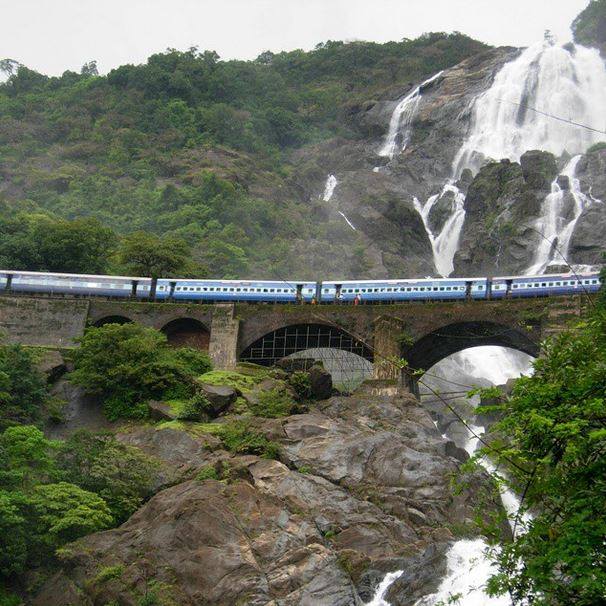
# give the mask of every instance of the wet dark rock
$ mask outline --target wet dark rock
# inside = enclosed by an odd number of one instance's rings
[[[235,401],[238,396],[238,392],[233,388],[228,386],[201,384],[200,386],[200,390],[210,404],[210,412],[212,416],[217,416],[227,410]]]
[[[317,365],[313,365],[309,370],[311,396],[317,400],[323,400],[328,399],[332,394],[333,388],[332,375],[321,366]]]

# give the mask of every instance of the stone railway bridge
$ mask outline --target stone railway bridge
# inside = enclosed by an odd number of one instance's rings
[[[416,302],[393,305],[339,305],[205,304],[161,303],[2,295],[0,299],[0,328],[8,342],[53,348],[72,347],[87,326],[115,322],[136,322],[164,331],[171,343],[189,345],[208,350],[216,368],[230,369],[243,360],[269,365],[287,355],[312,348],[336,348],[356,354],[372,363],[374,377],[380,379],[398,378],[401,372],[391,360],[405,358],[411,368],[425,371],[442,359],[466,348],[483,345],[500,345],[538,356],[543,339],[565,328],[567,321],[579,315],[587,302],[583,295],[546,298],[421,303]],[[416,385],[411,381],[411,389],[416,392]]]

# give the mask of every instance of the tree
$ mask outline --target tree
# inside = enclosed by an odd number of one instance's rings
[[[107,270],[108,258],[115,243],[115,237],[111,229],[103,226],[98,220],[90,218],[71,220],[56,219],[46,215],[21,214],[14,218],[0,219],[0,261],[4,267],[34,271],[48,271],[72,273],[103,273]]]
[[[42,376],[36,368],[31,352],[19,345],[0,345],[0,431],[8,426],[23,423],[38,422],[41,416],[41,410],[48,399],[48,390]]]
[[[126,272],[132,275],[159,278],[188,273],[191,268],[190,263],[190,247],[185,241],[179,238],[168,236],[162,238],[150,233],[139,231],[131,234],[123,239],[118,250],[118,258],[125,268]]]
[[[0,487],[7,488],[28,488],[38,483],[54,478],[55,468],[54,461],[51,455],[52,444],[37,427],[29,425],[8,427],[0,436]]]
[[[606,0],[591,0],[588,6],[577,16],[572,25],[575,42],[588,46],[603,46],[606,42]]]
[[[110,432],[94,434],[83,430],[72,435],[62,446],[58,456],[57,467],[65,473],[66,479],[82,488],[100,495],[108,505],[116,522],[120,523],[126,520],[140,505],[145,497],[151,494],[154,472],[157,466],[138,450],[118,442]]]
[[[206,353],[189,350],[185,355],[178,349],[169,348],[164,334],[157,330],[132,323],[122,325],[112,324],[89,328],[80,340],[80,347],[72,352],[74,371],[69,375],[72,382],[85,388],[87,392],[101,395],[105,402],[105,412],[111,420],[123,417],[145,417],[147,413],[146,401],[150,399],[182,397],[190,397],[194,394],[193,375],[198,374],[198,369],[211,367]]]
[[[606,580],[606,560],[604,556],[606,480],[606,310],[601,308],[570,331],[547,343],[544,356],[535,361],[535,375],[517,380],[512,397],[501,406],[504,417],[496,426],[497,435],[505,435],[505,442],[500,445],[500,462],[508,468],[514,484],[524,489],[523,509],[536,513],[527,530],[498,551],[499,574],[492,579],[490,586],[493,591],[510,594],[515,604],[527,604],[551,606],[590,605],[603,603]]]
[[[95,77],[99,75],[97,64],[97,60],[91,60],[83,65],[80,71],[81,75],[88,76],[93,76]]]
[[[103,499],[97,495],[67,482],[60,482],[55,484],[44,484],[36,486],[28,504],[33,509],[34,525],[33,533],[38,535],[38,540],[53,550],[58,546],[90,533],[110,527],[114,523],[109,508]]]

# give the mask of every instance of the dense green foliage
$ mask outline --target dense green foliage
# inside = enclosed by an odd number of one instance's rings
[[[32,352],[18,345],[0,345],[0,431],[8,426],[23,423],[36,423],[40,420],[42,408],[48,400],[47,387],[41,374],[36,370]]]
[[[496,426],[498,433],[506,437],[500,455],[502,462],[509,470],[515,486],[524,489],[523,510],[532,510],[534,517],[526,529],[498,551],[499,574],[491,580],[491,589],[510,593],[515,603],[556,606],[591,605],[602,603],[606,592],[606,552],[603,547],[606,534],[606,354],[606,311],[603,307],[568,332],[545,345],[545,355],[536,361],[534,376],[518,379],[511,398],[501,406],[504,417]]]
[[[109,419],[126,418],[142,418],[147,416],[146,402],[150,399],[186,399],[195,395],[193,377],[210,370],[211,366],[207,353],[185,348],[174,349],[168,346],[166,336],[159,331],[133,323],[121,324],[107,324],[101,327],[90,327],[80,340],[80,347],[72,352],[74,368],[69,377],[72,382],[85,388],[87,392],[100,395],[104,401],[105,411]]]
[[[572,25],[575,42],[588,46],[600,46],[606,42],[606,0],[591,0],[588,6],[577,16]]]
[[[55,463],[54,453],[59,445],[45,439],[41,431],[32,426],[17,426],[7,428],[0,436],[0,527],[0,578],[6,578],[24,571],[28,565],[47,565],[55,550],[63,544],[86,534],[111,526],[113,521],[109,507],[100,496],[64,480]]]
[[[111,433],[93,433],[79,430],[61,445],[57,458],[57,466],[71,482],[102,497],[107,504],[116,523],[124,522],[140,505],[145,497],[150,495],[155,466],[139,451],[117,441]]]
[[[254,61],[220,61],[214,52],[171,51],[151,56],[145,65],[125,65],[100,78],[89,64],[78,74],[70,71],[51,79],[22,66],[0,89],[0,199],[5,198],[3,215],[20,211],[36,215],[42,212],[64,219],[94,218],[121,235],[141,230],[161,236],[170,235],[185,239],[194,259],[213,276],[236,277],[258,273],[280,277],[293,270],[308,271],[308,263],[297,252],[304,242],[316,242],[321,251],[343,254],[334,242],[346,238],[364,244],[343,222],[310,221],[307,204],[301,204],[299,186],[289,179],[300,148],[336,136],[356,139],[366,134],[355,116],[361,106],[395,84],[395,96],[412,82],[417,82],[484,49],[484,45],[461,34],[438,33],[386,44],[330,41],[309,52],[264,53]],[[54,260],[32,246],[33,259],[19,248],[20,267],[49,268]],[[105,262],[101,253],[97,265],[74,259],[59,268],[94,271]],[[108,265],[110,271],[121,271],[116,265]],[[16,231],[29,233],[27,226]]]
[[[14,217],[0,215],[0,267],[4,268],[77,273],[103,273],[107,271],[109,256],[115,241],[115,237],[112,231],[104,227],[97,219],[79,219],[71,221],[56,219],[44,214],[31,214],[21,213]]]

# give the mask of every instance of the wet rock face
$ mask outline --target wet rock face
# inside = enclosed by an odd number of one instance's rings
[[[280,444],[280,462],[247,455],[234,456],[223,450],[217,437],[203,434],[203,427],[191,423],[190,429],[142,427],[123,432],[119,439],[141,449],[161,462],[166,478],[177,483],[159,492],[119,528],[86,537],[66,548],[61,571],[44,586],[34,604],[40,606],[107,604],[113,600],[134,606],[151,586],[161,597],[181,605],[348,606],[367,602],[386,572],[403,569],[408,573],[398,583],[390,602],[394,606],[412,606],[416,597],[435,588],[444,570],[444,553],[452,537],[448,527],[468,524],[473,513],[474,502],[481,487],[489,488],[482,473],[472,478],[473,488],[453,496],[449,482],[460,465],[450,445],[440,436],[427,412],[409,394],[390,395],[369,387],[350,397],[332,397],[308,413],[273,420],[255,419],[256,427]],[[213,479],[195,479],[200,468],[224,470]],[[107,570],[118,571],[108,579]]]
[[[517,49],[501,48],[483,52],[451,68],[422,92],[422,101],[413,124],[412,138],[406,149],[390,159],[379,155],[394,107],[413,87],[413,83],[398,90],[389,89],[384,98],[360,105],[351,117],[351,125],[359,125],[360,138],[355,140],[336,139],[298,151],[294,158],[296,169],[290,185],[311,205],[310,211],[322,221],[328,220],[343,224],[343,232],[334,234],[333,239],[351,250],[356,246],[362,246],[365,252],[365,264],[356,264],[354,255],[347,254],[335,271],[353,276],[392,277],[427,276],[435,273],[431,245],[420,217],[414,207],[414,197],[423,202],[432,195],[439,193],[447,180],[452,177],[452,163],[469,129],[472,100],[488,88],[499,68],[518,53]],[[329,201],[321,200],[328,174],[335,174],[339,183]],[[315,246],[305,245],[312,265],[317,264]],[[436,209],[435,225],[443,225],[446,213]],[[329,274],[335,260],[325,259],[324,272]],[[338,211],[346,215],[357,231],[348,228]]]
[[[461,236],[458,251],[455,256],[455,275],[507,275],[523,273],[530,264],[540,236],[534,231],[533,226],[542,209],[544,199],[551,192],[551,184],[559,172],[553,154],[537,150],[527,152],[523,155],[519,164],[508,160],[490,163],[482,167],[469,186],[465,203],[466,217]]]
[[[573,263],[593,265],[603,263],[603,254],[606,250],[606,243],[604,239],[606,232],[606,148],[588,154],[582,158],[577,167],[577,172],[582,192],[594,199],[590,206],[584,210],[577,222],[570,244],[569,255],[569,262]]]

